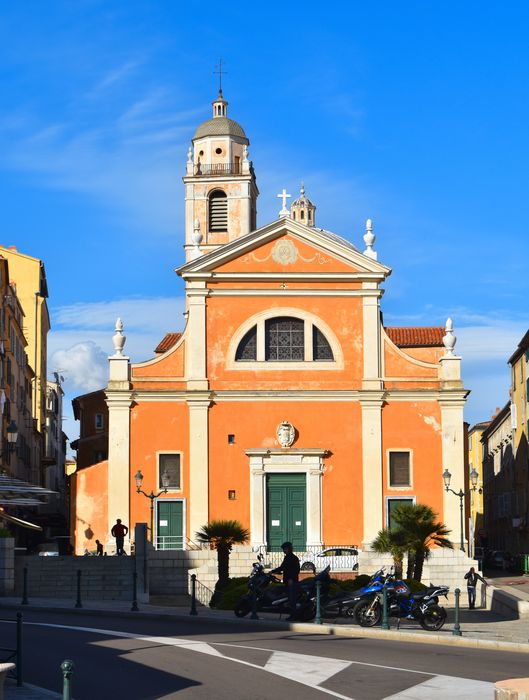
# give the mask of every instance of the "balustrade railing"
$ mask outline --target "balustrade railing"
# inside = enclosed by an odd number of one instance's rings
[[[215,176],[236,175],[241,174],[241,162],[227,163],[218,163],[208,164],[199,162],[194,164],[193,171],[195,176]]]

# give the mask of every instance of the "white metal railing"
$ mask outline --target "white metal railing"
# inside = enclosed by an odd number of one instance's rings
[[[155,545],[157,550],[184,550],[184,536],[162,536],[158,535],[156,539]]]

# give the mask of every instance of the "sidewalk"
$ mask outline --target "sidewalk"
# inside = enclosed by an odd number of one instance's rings
[[[25,684],[20,688],[16,686],[16,681],[9,679],[5,682],[4,689],[4,694],[5,700],[40,700],[61,699],[63,695],[41,688],[29,684]]]
[[[321,627],[311,623],[289,623],[270,613],[258,613],[263,627],[272,625],[305,633],[316,628],[320,633],[370,637],[399,638],[403,640],[443,643],[455,643],[466,640],[465,646],[498,647],[498,643],[504,648],[514,645],[520,648],[510,650],[529,652],[529,619],[508,619],[485,609],[468,610],[465,606],[460,611],[461,639],[453,635],[454,619],[454,610],[449,603],[446,607],[449,618],[441,631],[434,633],[425,631],[414,620],[401,620],[399,631],[395,619],[390,617],[391,632],[386,632],[377,628],[364,628],[352,624],[345,618],[324,619]],[[92,616],[102,613],[108,616],[125,617],[130,619],[146,617],[153,619],[177,618],[188,621],[191,626],[195,621],[206,620],[213,622],[227,622],[244,625],[249,623],[260,624],[249,617],[237,619],[231,611],[220,611],[198,606],[198,617],[189,616],[189,607],[139,603],[139,612],[131,612],[131,603],[116,601],[84,601],[82,609],[76,609],[74,600],[32,598],[27,606],[20,606],[20,598],[0,598],[0,609],[6,610],[35,611],[41,610],[74,613],[80,616]]]

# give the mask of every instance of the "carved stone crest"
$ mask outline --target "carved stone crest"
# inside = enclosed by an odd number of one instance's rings
[[[294,426],[287,421],[283,421],[277,426],[276,433],[277,439],[281,447],[285,448],[290,447],[293,443],[295,439],[295,430]]]
[[[294,264],[298,257],[298,251],[293,242],[287,239],[280,239],[274,246],[272,250],[272,258],[276,263],[284,265]]]

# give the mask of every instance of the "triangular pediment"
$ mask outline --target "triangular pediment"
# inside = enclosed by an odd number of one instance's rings
[[[391,269],[363,254],[348,241],[326,230],[306,226],[290,219],[284,218],[275,221],[195,259],[176,270],[183,277],[194,277],[239,273],[262,275],[291,273],[310,274],[355,274],[360,278],[364,277],[382,279],[390,275]]]

